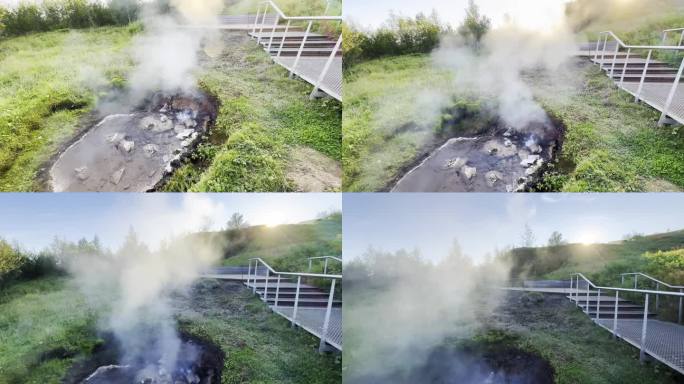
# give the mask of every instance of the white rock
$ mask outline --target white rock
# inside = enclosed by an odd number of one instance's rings
[[[176,133],[178,134],[182,132],[187,128],[183,125],[181,124],[176,124],[174,127],[175,134]]]
[[[506,138],[504,141],[504,146],[507,147],[511,147],[512,145],[512,141],[510,139]]]
[[[197,126],[197,122],[193,119],[189,119],[185,121],[185,123],[186,127],[191,128],[193,128]]]
[[[535,143],[532,144],[528,146],[528,147],[531,153],[536,154],[538,154],[542,152],[542,148],[539,144]]]
[[[157,145],[153,144],[148,144],[144,146],[143,145],[144,156],[147,158],[151,158],[155,155],[154,154],[158,152],[159,148]]]
[[[541,165],[542,164],[537,164],[539,165],[530,166],[532,167],[527,168],[525,172],[526,176],[531,176],[537,172],[540,169]]]
[[[506,190],[509,194],[510,193],[515,191],[515,187],[511,186],[513,185],[507,184],[506,186]]]
[[[495,171],[490,171],[485,174],[485,176],[486,180],[489,186],[492,187],[500,180],[503,178],[503,174],[501,172]]]
[[[89,178],[88,169],[86,166],[82,166],[84,167],[77,168],[74,170],[76,174],[76,176],[79,180],[83,181]]]
[[[168,121],[168,117],[167,116],[162,114],[160,117],[160,121],[163,123],[167,122]]]
[[[135,145],[136,144],[132,141],[129,141],[124,139],[120,141],[118,145],[120,149],[128,153],[129,153],[134,149]]]
[[[466,164],[467,160],[459,157],[456,157],[456,158],[448,160],[445,164],[444,168],[447,169],[457,169],[462,167]]]
[[[531,166],[535,164],[538,160],[539,162],[540,156],[538,155],[530,155],[520,163],[521,165],[522,166],[526,168]]]
[[[107,137],[107,141],[111,143],[117,143],[123,139],[124,138],[124,134],[120,133],[115,133],[108,136]]]
[[[467,180],[471,180],[477,174],[477,170],[475,167],[471,167],[466,165],[464,165],[461,170],[463,174],[466,178]]]
[[[191,129],[184,129],[184,130],[176,135],[176,138],[183,140],[191,136],[194,131]]]
[[[110,179],[113,184],[118,185],[122,178],[125,171],[125,167],[122,168],[112,174],[111,179]]]

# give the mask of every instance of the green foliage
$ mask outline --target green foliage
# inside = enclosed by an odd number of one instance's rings
[[[98,2],[90,2],[86,0],[45,0],[40,3],[21,2],[16,8],[11,8],[0,12],[0,22],[3,26],[0,31],[9,36],[21,35],[33,32],[40,32],[51,31],[66,28],[90,28],[99,26],[124,25],[137,19],[140,9],[138,2],[134,0],[113,0],[105,4]]]
[[[648,252],[644,254],[646,261],[646,268],[648,273],[672,285],[684,285],[684,248],[676,249],[675,250],[665,251]]]
[[[1,238],[0,239],[0,287],[7,284],[8,281],[13,280],[16,276],[20,274],[21,269],[26,262],[26,257],[20,253],[20,251]]]
[[[481,40],[489,30],[491,26],[491,19],[485,16],[480,14],[479,8],[476,4],[474,0],[469,0],[469,5],[466,11],[466,17],[458,29],[459,35],[465,40],[466,44],[474,48],[479,48]]]
[[[439,43],[441,35],[448,30],[448,27],[442,24],[435,14],[428,17],[421,13],[414,18],[392,15],[384,26],[374,31],[365,33],[357,30],[352,26],[346,25],[343,29],[343,37],[345,56],[344,64],[347,68],[361,61],[387,56],[426,53],[432,51]]]
[[[38,171],[44,164],[65,142],[72,138],[79,127],[79,121],[96,105],[101,92],[106,91],[123,77],[132,66],[126,48],[139,27],[133,24],[129,27],[115,28],[103,28],[86,32],[50,32],[0,40],[0,191],[28,191],[41,189],[36,180]],[[102,75],[91,82],[84,78],[84,73],[92,71]]]

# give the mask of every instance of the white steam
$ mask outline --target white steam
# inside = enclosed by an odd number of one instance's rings
[[[460,38],[453,37],[445,39],[440,47],[432,53],[436,67],[450,69],[453,73],[455,93],[469,92],[494,98],[497,102],[499,116],[509,125],[521,130],[531,123],[536,122],[546,123],[548,118],[542,107],[534,100],[533,93],[523,76],[526,71],[553,71],[570,58],[576,48],[573,33],[564,25],[543,33],[530,31],[519,27],[512,22],[508,23],[487,33],[477,51],[463,44]]]
[[[347,302],[345,308],[345,333],[354,344],[344,353],[348,366],[344,376],[367,383],[369,376],[380,377],[398,372],[407,372],[425,363],[431,351],[449,337],[469,337],[479,326],[479,319],[495,310],[501,296],[501,291],[497,289],[507,279],[509,267],[492,261],[477,266],[455,246],[449,256],[441,262],[433,264],[424,261],[416,254],[401,252],[394,254],[384,254],[370,251],[363,262],[370,274],[357,277],[353,266],[346,270],[353,286],[357,278],[361,284],[358,288],[351,287],[346,293]]]

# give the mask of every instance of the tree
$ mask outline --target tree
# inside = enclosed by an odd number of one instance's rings
[[[247,227],[247,223],[242,214],[238,212],[234,212],[236,213],[233,213],[227,224],[227,228],[232,231],[235,230],[239,231]]]
[[[479,48],[481,40],[491,27],[491,21],[486,15],[481,15],[479,9],[474,0],[469,0],[469,5],[466,9],[466,16],[463,22],[458,29],[458,33],[463,37],[466,42],[466,44],[478,50]]]
[[[551,247],[555,247],[560,246],[566,244],[566,242],[563,238],[562,234],[558,231],[554,231],[551,235],[548,240],[548,246]]]
[[[535,241],[536,241],[535,236],[530,227],[527,223],[525,226],[523,233],[521,237],[522,241],[522,247],[529,248],[534,247]]]

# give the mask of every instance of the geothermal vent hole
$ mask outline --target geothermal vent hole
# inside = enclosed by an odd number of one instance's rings
[[[180,334],[181,344],[176,362],[171,368],[163,367],[159,356],[152,352],[143,359],[135,361],[123,361],[119,347],[112,336],[107,337],[108,341],[87,360],[74,365],[63,382],[67,384],[216,384],[220,383],[225,356],[221,349],[210,342],[185,334]]]
[[[215,122],[217,111],[217,103],[215,99],[197,90],[191,93],[169,94],[157,93],[145,100],[142,105],[127,113],[112,114],[105,116],[62,152],[58,156],[49,172],[50,187],[55,191],[113,191],[144,192],[158,189],[179,165],[184,157],[190,155]]]
[[[454,347],[437,347],[430,353],[426,362],[419,366],[415,367],[408,372],[395,373],[384,376],[364,377],[354,381],[361,384],[407,384],[411,383],[444,384],[554,384],[554,371],[549,362],[536,355],[512,347],[496,345],[482,345],[475,349]]]
[[[450,120],[443,121],[442,131],[454,133],[442,138],[441,145],[423,156],[404,173],[394,185],[391,191],[400,192],[516,192],[532,189],[542,180],[544,172],[555,164],[564,139],[564,130],[561,123],[550,118],[544,122],[531,122],[520,128],[514,128],[496,117],[489,119],[479,116],[473,116],[458,121]]]

